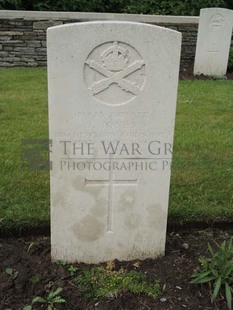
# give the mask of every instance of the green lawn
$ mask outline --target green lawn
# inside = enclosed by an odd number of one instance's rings
[[[233,81],[218,80],[218,81],[180,81],[175,133],[174,150],[174,156],[171,185],[169,215],[170,213],[170,220],[215,222],[220,221],[233,221],[233,99]]]
[[[233,221],[233,99],[233,81],[218,80],[216,81],[180,81],[176,123],[172,174],[169,211],[169,222],[183,222],[202,221],[200,222]],[[47,91],[46,68],[26,69],[18,68],[16,69],[0,69],[0,125],[1,129],[0,142],[1,157],[0,162],[0,219],[1,231],[28,229],[35,227],[49,225],[49,173],[45,171],[22,171],[20,166],[21,158],[21,139],[48,139]]]

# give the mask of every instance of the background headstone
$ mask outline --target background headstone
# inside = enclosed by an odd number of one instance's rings
[[[194,74],[197,75],[201,74],[213,76],[221,76],[226,74],[230,47],[232,34],[233,20],[233,11],[231,10],[219,8],[208,8],[200,10],[200,17],[196,50],[194,69]]]
[[[51,158],[53,168],[51,172],[51,229],[52,259],[74,262],[96,263],[113,259],[125,260],[155,257],[164,254],[170,179],[171,150],[173,139],[181,43],[181,34],[175,31],[149,25],[127,22],[89,22],[49,28],[48,33],[48,71],[49,93],[49,125],[53,148]]]

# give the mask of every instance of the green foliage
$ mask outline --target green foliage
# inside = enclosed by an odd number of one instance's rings
[[[18,271],[15,270],[11,268],[6,268],[5,270],[6,274],[8,274],[9,275],[12,280],[13,278],[13,280],[17,278],[18,274]]]
[[[23,309],[24,310],[32,310],[32,306],[30,305],[25,305]]]
[[[35,275],[29,279],[29,282],[33,285],[37,285],[35,284],[40,283],[42,278],[40,274],[37,274]]]
[[[227,303],[228,309],[231,310],[232,308],[232,303],[233,281],[233,236],[228,242],[224,241],[219,247],[218,245],[218,249],[215,253],[213,249],[208,243],[208,249],[211,255],[211,258],[200,257],[199,261],[201,266],[200,265],[200,270],[196,272],[192,275],[192,279],[191,283],[200,284],[208,283],[212,290],[212,300],[215,300],[220,293],[223,286],[225,289],[225,296]]]
[[[1,0],[0,3],[0,9],[11,10],[13,10],[22,9],[22,5],[21,0]]]
[[[46,298],[38,297],[40,296],[33,298],[32,304],[33,303],[42,303],[47,305],[47,310],[56,310],[55,304],[67,303],[65,302],[67,301],[60,296],[60,292],[62,291],[62,288],[58,288],[54,291],[51,291]]]
[[[85,271],[81,275],[74,280],[75,283],[80,290],[82,294],[85,298],[95,298],[108,297],[115,296],[121,292],[125,292],[126,291],[137,294],[145,294],[154,298],[156,298],[161,294],[159,282],[149,283],[146,278],[146,275],[141,272],[133,271],[128,272],[122,269],[118,271],[113,271],[107,270],[102,267],[94,267],[90,269]]]
[[[233,8],[232,0],[204,0],[200,1],[192,0],[172,0],[174,1],[166,0],[112,0],[113,1],[105,0],[44,0],[46,1],[38,0],[33,1],[29,0],[1,0],[0,9],[32,10],[40,10],[63,11],[95,12],[131,13],[139,14],[141,13],[148,14],[181,15],[199,15],[200,8],[211,7],[220,7]]]
[[[71,265],[71,267],[70,265],[67,269],[71,276],[73,276],[77,273],[78,269],[78,268]]]
[[[66,261],[62,260],[60,260],[56,263],[60,266],[63,267],[69,272],[71,276],[73,276],[77,273],[78,269],[79,268],[72,265],[69,265]]]
[[[170,15],[199,15],[200,8],[211,7],[226,7],[227,5],[224,0],[204,0],[200,1],[192,0],[193,1],[187,0],[175,0],[171,1],[167,0],[159,0],[161,1],[154,0],[140,1],[131,0],[128,5],[124,10],[125,13],[133,13],[137,14],[140,13],[147,14]]]
[[[233,1],[231,0],[225,0],[227,7],[227,8],[232,9],[233,9]]]
[[[67,262],[64,260],[58,260],[57,263],[59,266],[63,266],[63,267],[67,265]]]
[[[233,71],[233,47],[230,48],[228,63],[228,69],[229,71]]]

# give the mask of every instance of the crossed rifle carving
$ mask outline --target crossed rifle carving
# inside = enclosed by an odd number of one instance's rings
[[[112,84],[116,83],[120,88],[133,94],[136,95],[139,93],[140,89],[137,83],[128,80],[124,78],[138,70],[141,69],[144,64],[144,60],[139,60],[135,61],[127,67],[121,71],[115,73],[109,70],[103,66],[97,61],[93,60],[89,60],[85,63],[89,65],[90,69],[91,68],[106,77],[106,78],[99,81],[93,83],[90,89],[94,95],[99,93],[106,89],[107,88]]]

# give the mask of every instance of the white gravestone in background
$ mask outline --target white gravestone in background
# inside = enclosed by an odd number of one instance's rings
[[[164,254],[165,244],[172,150],[177,92],[181,39],[181,33],[156,26],[127,22],[88,22],[50,28],[48,34],[49,123],[50,135],[53,145],[51,157],[53,168],[51,172],[51,229],[52,259],[73,262],[97,263],[114,259],[126,260],[156,257]]]
[[[221,76],[226,74],[230,47],[232,34],[233,20],[233,11],[231,10],[219,8],[208,8],[201,10],[200,15],[199,25],[195,59],[194,70],[194,74],[197,75],[201,74],[213,76]]]

